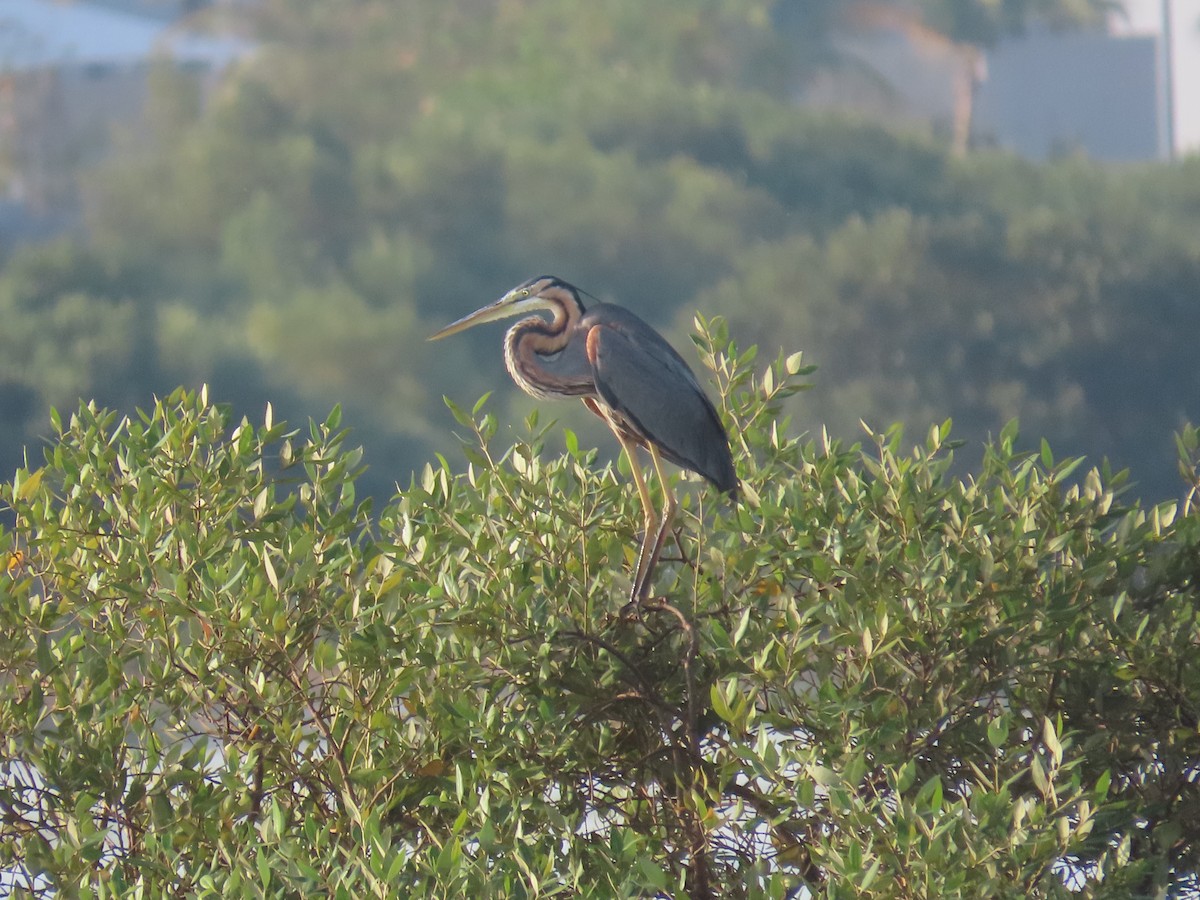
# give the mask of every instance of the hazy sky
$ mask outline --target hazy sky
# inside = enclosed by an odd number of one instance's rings
[[[1200,153],[1200,0],[1165,0],[1170,6],[1173,21],[1175,136],[1176,150],[1182,153]],[[1124,0],[1129,22],[1119,30],[1135,33],[1161,33],[1164,0]]]

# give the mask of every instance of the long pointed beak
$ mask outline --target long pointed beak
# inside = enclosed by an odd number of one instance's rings
[[[476,325],[509,317],[514,314],[508,296],[505,297],[473,312],[446,326],[427,338],[428,341],[436,341],[460,332]]]

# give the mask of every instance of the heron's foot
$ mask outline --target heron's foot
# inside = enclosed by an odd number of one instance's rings
[[[629,623],[641,621],[643,611],[660,611],[664,609],[668,598],[661,596],[652,596],[639,599],[630,599],[620,610],[618,614],[620,621]]]

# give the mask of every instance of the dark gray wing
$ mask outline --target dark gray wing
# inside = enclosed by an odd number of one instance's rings
[[[656,445],[666,459],[702,475],[723,492],[736,493],[737,484],[727,435],[715,410],[688,366],[665,340],[640,320],[630,314],[594,322],[588,330],[587,352],[593,366],[596,389],[605,402],[641,436]]]
[[[552,353],[534,351],[539,366],[560,383],[556,392],[574,395],[593,394],[593,367],[586,354],[585,339],[573,339],[560,350]]]

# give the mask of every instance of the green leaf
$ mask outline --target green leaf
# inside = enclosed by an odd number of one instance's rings
[[[989,721],[987,727],[987,736],[989,744],[998,750],[1006,744],[1009,732],[1009,724],[1006,717],[998,716]]]
[[[1062,748],[1056,733],[1054,725],[1048,717],[1043,717],[1042,740],[1053,762],[1056,766],[1062,763]]]
[[[44,467],[35,470],[31,473],[24,470],[18,470],[14,483],[14,496],[19,501],[29,501],[39,488],[46,469]]]
[[[734,714],[732,709],[725,697],[720,685],[714,683],[710,689],[710,700],[713,709],[720,718],[726,722],[734,725],[735,719]]]
[[[1039,792],[1044,796],[1048,795],[1050,784],[1046,774],[1045,769],[1038,756],[1035,753],[1031,758],[1029,769],[1031,777],[1035,786]]]

